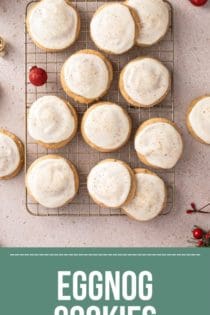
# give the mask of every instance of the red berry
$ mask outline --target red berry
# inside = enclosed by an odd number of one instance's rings
[[[191,203],[191,206],[194,211],[197,211],[197,207],[196,207],[195,203]]]
[[[188,214],[192,214],[196,211],[192,210],[187,210],[186,213]]]
[[[196,228],[191,232],[193,233],[193,237],[196,239],[201,239],[202,238],[204,233],[202,229],[198,228]]]
[[[190,0],[193,5],[197,6],[201,6],[206,4],[208,0]]]
[[[35,66],[31,68],[29,74],[29,79],[32,84],[36,86],[41,86],[47,82],[47,78],[48,78],[47,74],[45,70],[41,68],[39,68],[36,66]]]
[[[198,241],[197,245],[198,247],[202,247],[204,244],[205,243],[201,240],[199,241]]]
[[[210,239],[210,232],[206,233],[205,237],[207,240]]]

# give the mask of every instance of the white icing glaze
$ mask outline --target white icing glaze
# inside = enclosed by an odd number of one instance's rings
[[[171,124],[163,122],[155,122],[157,123],[152,123],[144,127],[141,131],[137,132],[135,139],[135,148],[138,153],[144,156],[147,161],[154,166],[159,167],[165,169],[169,169],[175,166],[181,155],[182,154],[183,146],[182,138],[178,132]]]
[[[129,119],[121,107],[112,103],[104,103],[100,103],[94,108],[89,110],[83,122],[83,129],[86,136],[89,140],[91,142],[95,145],[103,149],[114,149],[121,146],[125,142],[129,135],[130,131]]]
[[[210,143],[210,97],[205,97],[198,101],[197,103],[192,109],[189,115],[189,121],[192,128],[196,135],[209,145]]]
[[[31,137],[39,141],[46,143],[57,143],[63,141],[67,139],[71,136],[75,129],[75,120],[67,104],[61,99],[55,96],[45,96],[40,98],[34,102],[30,109],[28,119],[28,130]]]
[[[61,158],[57,159],[52,158],[43,159],[37,160],[35,162],[29,170],[27,176],[27,186],[29,190],[36,200],[41,204],[46,207],[51,208],[59,207],[65,204],[69,200],[74,197],[76,192],[75,187],[75,179],[74,174],[66,160]]]
[[[139,17],[141,26],[138,38],[137,39],[137,43],[141,45],[152,45],[158,41],[166,34],[169,23],[170,16],[168,6],[164,1],[160,0],[128,0],[127,3],[130,6],[135,9]]]
[[[119,162],[109,161],[106,160],[93,167],[88,176],[87,187],[90,194],[95,199],[99,202],[102,203],[108,207],[115,207],[113,208],[119,207],[124,204],[127,199],[130,192],[131,186],[131,177],[129,172],[126,167]]]
[[[138,59],[132,61],[125,67],[123,75],[123,86],[127,94],[131,99],[140,104],[144,106],[148,106],[152,105],[160,100],[167,92],[169,86],[170,80],[170,75],[168,69],[162,64],[158,61],[154,59],[145,57]]]
[[[134,45],[135,37],[135,22],[129,9],[124,5],[120,3],[111,3],[99,8],[99,9],[93,17],[90,26],[91,36],[97,46],[103,50],[107,51],[112,53],[119,54],[123,53],[129,50]]]
[[[66,62],[63,69],[65,82],[66,84],[72,92],[83,97],[91,99],[97,98],[103,94],[106,90],[108,86],[109,82],[109,74],[108,69],[104,61],[98,56],[94,54],[82,53],[78,53],[71,56]]]
[[[20,162],[20,154],[17,145],[13,139],[7,135],[3,133],[0,132],[0,177],[8,176],[9,175],[13,173],[17,168]]]
[[[76,12],[74,8],[67,4],[65,0],[43,0],[33,7],[32,7],[28,17],[29,29],[31,34],[33,38],[37,43],[45,48],[52,49],[63,49],[67,47],[72,44],[75,40],[77,33],[78,21],[78,17]]]
[[[152,219],[156,217],[161,211],[163,207],[166,196],[165,191],[165,186],[163,180],[157,176],[152,174],[144,173],[135,174],[137,182],[137,187],[136,194],[133,200],[124,206],[123,205],[123,209],[127,212],[134,218],[141,221],[147,221]]]

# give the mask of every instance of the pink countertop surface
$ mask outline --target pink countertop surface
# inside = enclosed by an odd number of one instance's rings
[[[192,6],[188,0],[170,0],[174,7],[175,41],[175,70],[174,74],[175,94],[175,120],[180,128],[183,135],[185,146],[184,154],[176,169],[176,192],[175,209],[170,215],[158,218],[148,223],[139,223],[131,220],[126,217],[79,217],[34,217],[27,213],[24,203],[24,172],[14,179],[7,181],[0,181],[0,247],[27,247],[31,246],[40,247],[44,246],[73,247],[102,247],[182,247],[189,246],[188,240],[191,236],[191,229],[194,224],[200,225],[204,228],[210,229],[210,215],[186,215],[185,211],[193,200],[199,207],[210,201],[210,146],[206,146],[197,142],[188,134],[185,124],[185,115],[188,105],[193,98],[210,92],[210,3],[204,7],[200,8]],[[15,133],[24,141],[24,26],[25,8],[27,1],[23,0],[0,0],[0,35],[8,41],[8,55],[4,58],[0,58],[0,125]]]

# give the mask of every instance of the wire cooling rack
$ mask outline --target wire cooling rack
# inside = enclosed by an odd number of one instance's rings
[[[112,61],[114,69],[114,79],[108,94],[102,99],[118,103],[128,111],[133,121],[133,130],[130,142],[116,153],[100,153],[90,148],[82,139],[79,131],[71,143],[63,148],[58,150],[52,150],[46,149],[34,142],[27,133],[27,121],[28,111],[33,102],[38,98],[47,94],[53,94],[68,100],[76,107],[80,121],[82,115],[88,106],[76,103],[66,95],[62,89],[60,82],[60,71],[64,62],[70,55],[79,50],[87,48],[92,49],[97,49],[90,38],[89,29],[90,19],[97,8],[105,2],[81,0],[71,2],[77,9],[81,17],[81,32],[78,41],[71,47],[63,52],[57,53],[46,53],[35,46],[31,40],[25,28],[25,82],[26,104],[26,170],[31,163],[38,158],[44,155],[53,153],[61,155],[71,160],[78,169],[80,177],[80,188],[77,196],[72,203],[60,208],[52,209],[45,208],[37,203],[30,197],[26,190],[26,208],[31,214],[41,216],[51,215],[88,216],[118,216],[123,214],[120,209],[115,210],[101,207],[95,204],[88,195],[86,184],[87,175],[92,167],[101,160],[108,158],[113,158],[120,159],[130,164],[132,168],[141,167],[145,167],[138,159],[134,149],[134,134],[140,123],[152,117],[163,117],[174,120],[174,107],[173,86],[168,96],[160,105],[149,109],[139,109],[131,107],[122,97],[119,92],[118,85],[119,74],[124,65],[131,60],[139,56],[147,55],[160,59],[173,73],[174,67],[174,45],[173,22],[173,11],[170,5],[171,17],[171,22],[169,30],[165,38],[158,44],[149,48],[142,48],[136,47],[122,56],[107,56]],[[166,182],[168,189],[168,203],[164,213],[168,213],[174,208],[175,180],[175,169],[168,171],[163,171],[157,172]],[[48,76],[48,82],[42,87],[34,87],[28,80],[28,75],[30,68],[35,65],[39,66],[47,70]],[[26,8],[26,15],[30,7],[37,1],[31,1]]]

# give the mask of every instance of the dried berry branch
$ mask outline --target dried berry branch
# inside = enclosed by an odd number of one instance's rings
[[[203,207],[198,209],[195,204],[196,203],[191,203],[191,209],[189,209],[185,212],[188,214],[202,213],[203,214],[210,214],[210,203],[208,203],[204,206]],[[209,207],[209,210],[207,211],[203,210],[206,209]]]

